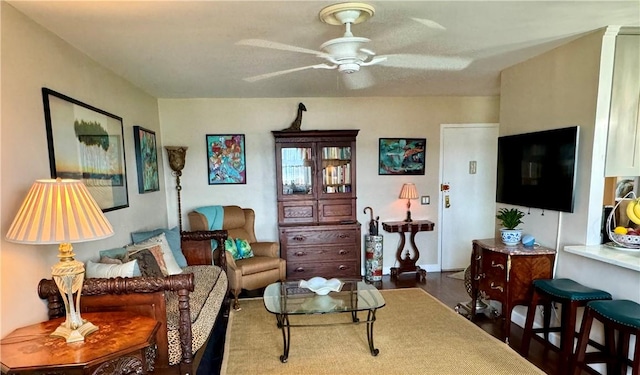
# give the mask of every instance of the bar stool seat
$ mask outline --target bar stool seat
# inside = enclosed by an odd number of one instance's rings
[[[631,361],[632,375],[640,375],[640,304],[627,300],[612,300],[608,301],[590,301],[586,306],[576,348],[575,361],[572,373],[576,375],[580,375],[581,371],[588,363],[607,363],[607,374],[626,374],[629,363]],[[604,351],[586,353],[587,346],[593,321],[595,318],[604,325],[605,340]],[[634,357],[632,361],[628,360],[630,341],[630,335],[635,335]],[[617,346],[615,342],[615,330],[619,332]]]
[[[601,300],[611,300],[611,294],[605,291],[588,287],[569,279],[562,278],[558,279],[538,279],[533,281],[533,294],[528,309],[523,335],[521,351],[524,357],[528,357],[531,339],[540,340],[547,349],[559,350],[560,360],[559,369],[566,373],[572,360],[574,341],[576,334],[576,323],[577,309],[592,301]],[[550,327],[552,302],[559,302],[562,307],[560,326],[556,327]],[[543,328],[533,328],[537,305],[543,305]],[[560,332],[560,348],[554,346],[549,340],[549,332]],[[543,333],[545,337],[540,337],[536,333]]]

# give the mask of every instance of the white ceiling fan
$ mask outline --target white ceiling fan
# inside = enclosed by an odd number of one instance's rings
[[[371,86],[374,82],[369,72],[361,67],[376,65],[404,68],[430,70],[461,70],[465,68],[471,63],[470,59],[457,57],[403,54],[393,54],[378,56],[370,49],[363,47],[372,40],[367,38],[354,36],[351,30],[351,26],[365,21],[374,15],[375,10],[371,5],[360,3],[340,3],[323,8],[319,14],[320,20],[331,25],[344,25],[346,31],[342,37],[332,39],[322,44],[319,51],[260,39],[247,39],[239,41],[235,44],[303,53],[315,55],[327,62],[263,74],[245,78],[242,80],[253,82],[303,70],[314,69],[336,69],[343,74],[343,80],[346,86],[351,89],[359,89]],[[427,27],[438,29],[444,29],[441,25],[426,19],[413,18],[411,19]]]

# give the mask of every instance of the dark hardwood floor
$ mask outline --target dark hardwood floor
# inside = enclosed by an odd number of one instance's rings
[[[384,276],[381,282],[375,284],[380,290],[413,287],[420,287],[452,309],[460,302],[469,302],[470,298],[465,289],[463,280],[449,277],[456,272],[443,272],[441,273],[428,273],[426,283],[416,282],[414,276],[410,274],[401,275],[397,281],[391,281],[389,276]],[[208,346],[197,373],[199,375],[219,374],[222,357],[222,349],[224,345],[224,333],[226,329],[226,321],[218,325],[216,330],[212,335],[214,345]],[[557,365],[558,357],[555,351],[544,350],[543,346],[536,340],[532,340],[529,356],[530,361],[549,375],[567,375],[559,370]],[[480,313],[473,322],[494,337],[501,337],[502,328],[499,319],[491,319]],[[519,325],[512,324],[509,344],[516,352],[520,349],[523,330]],[[240,298],[256,297],[261,296],[262,290],[248,292],[244,291]]]

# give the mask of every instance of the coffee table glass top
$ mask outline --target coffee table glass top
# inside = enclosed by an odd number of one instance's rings
[[[267,310],[271,313],[289,315],[320,314],[342,312],[353,312],[367,310],[374,310],[385,306],[385,301],[380,292],[372,285],[362,281],[352,280],[343,281],[341,290],[337,292],[331,292],[326,295],[317,295],[308,289],[299,287],[300,281],[290,281],[273,283],[266,288],[264,294],[264,303]]]

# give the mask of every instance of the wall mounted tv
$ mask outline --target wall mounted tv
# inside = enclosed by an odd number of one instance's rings
[[[522,134],[499,137],[498,141],[497,202],[527,207],[569,212],[573,212],[575,177],[577,158],[579,126],[570,127]]]

